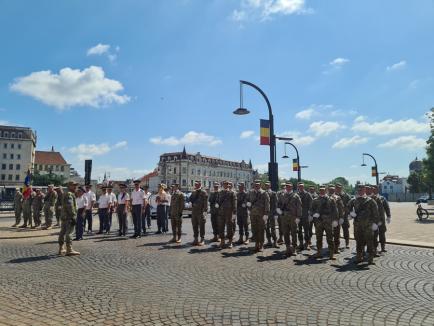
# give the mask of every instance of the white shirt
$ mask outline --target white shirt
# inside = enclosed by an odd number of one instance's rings
[[[96,197],[95,193],[90,190],[83,195],[83,196],[87,198],[87,204],[86,209],[88,210],[92,209],[92,202],[94,202],[96,201]]]
[[[145,192],[141,189],[137,190],[133,190],[131,194],[132,204],[133,205],[143,205],[145,196]]]
[[[79,209],[84,208],[88,206],[88,200],[87,196],[83,195],[81,196],[76,198],[77,208]]]
[[[128,202],[130,199],[130,198],[129,194],[125,192],[126,193],[122,193],[122,192],[118,194],[118,200],[117,198],[118,204],[125,204],[127,200]]]
[[[145,199],[148,200],[149,200],[150,195],[151,197],[151,192],[146,192],[145,195]]]
[[[112,203],[112,199],[110,195],[107,193],[105,193],[100,196],[98,200],[99,208],[108,208],[111,203]]]
[[[168,206],[170,206],[171,199],[171,195],[168,193],[166,193],[166,198],[167,202],[163,203],[163,205]]]
[[[110,198],[111,196],[111,201],[113,204],[117,202],[117,200],[116,195],[112,192],[110,193],[109,194]]]

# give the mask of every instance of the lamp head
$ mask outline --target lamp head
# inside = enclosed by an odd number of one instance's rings
[[[242,107],[238,108],[234,111],[232,112],[236,115],[245,115],[250,113],[250,111],[248,109],[244,108],[240,108]]]
[[[360,165],[363,167],[365,167],[368,166],[364,163]]]
[[[282,156],[282,159],[286,159],[290,158],[286,155]]]

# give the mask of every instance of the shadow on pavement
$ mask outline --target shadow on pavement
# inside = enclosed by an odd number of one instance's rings
[[[16,264],[21,263],[26,263],[39,261],[55,259],[59,257],[58,255],[45,255],[43,256],[28,257],[18,258],[14,259],[7,262],[8,263]]]
[[[222,258],[239,257],[249,256],[253,254],[253,251],[249,249],[251,248],[246,247],[242,247],[237,250],[232,249],[232,251],[223,251],[221,252],[222,256]],[[226,248],[222,250],[231,250]]]
[[[421,224],[430,224],[434,223],[434,219],[429,220],[431,219],[421,220],[417,219],[416,221],[415,219],[416,223]]]
[[[205,248],[201,249],[197,248],[193,248],[187,253],[192,254],[198,254],[205,253],[216,252],[220,251],[220,248],[217,246],[212,246]]]
[[[166,244],[162,246],[159,250],[163,250],[178,249],[183,249],[191,247],[191,245],[189,244],[175,244],[171,245],[166,243]]]
[[[168,244],[168,242],[166,241],[164,242],[148,243],[146,243],[141,245],[135,246],[138,247],[151,247],[164,246]]]
[[[52,244],[58,244],[58,240],[53,240],[55,241],[48,241],[34,244],[37,245]]]
[[[121,241],[128,240],[128,238],[124,237],[112,237],[108,238],[104,238],[97,240],[93,241],[96,242],[106,242]],[[82,241],[81,239],[80,241]]]
[[[262,255],[264,256],[258,255],[257,257],[257,261],[259,262],[274,261],[279,260],[283,260],[287,259],[287,257],[283,251],[275,251],[270,255]]]
[[[369,265],[366,263],[360,264],[356,264],[354,260],[350,260],[345,264],[343,265],[331,264],[332,267],[335,267],[337,272],[342,272],[361,271],[365,271],[370,270]]]
[[[323,264],[327,262],[328,260],[328,258],[327,257],[319,258],[315,258],[311,255],[305,254],[301,255],[307,257],[306,259],[294,259],[295,266],[296,265],[300,265],[298,266],[306,265],[310,266],[311,265]]]

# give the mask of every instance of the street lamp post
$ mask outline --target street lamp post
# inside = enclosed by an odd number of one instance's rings
[[[270,131],[270,161],[268,165],[268,172],[271,184],[272,191],[278,191],[278,165],[276,161],[276,138],[274,132],[274,119],[272,111],[271,105],[268,98],[264,92],[256,85],[250,82],[246,81],[240,80],[240,107],[236,109],[233,113],[237,115],[243,115],[248,114],[251,112],[243,107],[243,84],[251,87],[258,91],[263,97],[266,102],[268,109],[269,113]]]
[[[297,162],[298,168],[297,166],[298,178],[298,182],[301,182],[301,168],[299,154],[297,147],[293,144],[289,142],[285,142],[284,145],[285,155],[281,158],[288,158],[288,156],[286,154],[286,145],[290,145],[294,148],[296,152]]]
[[[376,184],[378,187],[379,183],[379,178],[378,167],[377,162],[374,156],[370,154],[366,153],[363,153],[362,156],[363,162],[361,166],[366,166],[366,164],[364,162],[364,156],[368,156],[372,158],[374,162],[375,166],[375,170]]]

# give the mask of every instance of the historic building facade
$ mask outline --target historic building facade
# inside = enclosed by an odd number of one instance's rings
[[[201,153],[191,154],[186,152],[185,147],[182,152],[167,153],[161,154],[157,170],[160,181],[168,185],[178,182],[182,191],[191,191],[194,187],[194,182],[199,179],[205,189],[210,189],[215,181],[221,183],[225,180],[232,182],[235,186],[241,182],[245,183],[247,188],[250,189],[250,185],[255,178],[256,172],[253,170],[251,162],[240,161],[242,162],[224,160],[219,158],[202,155]]]
[[[65,181],[68,181],[71,177],[71,165],[67,163],[60,152],[56,152],[52,146],[51,151],[36,151],[35,156],[34,167],[34,171],[40,174],[53,174],[64,177]]]

